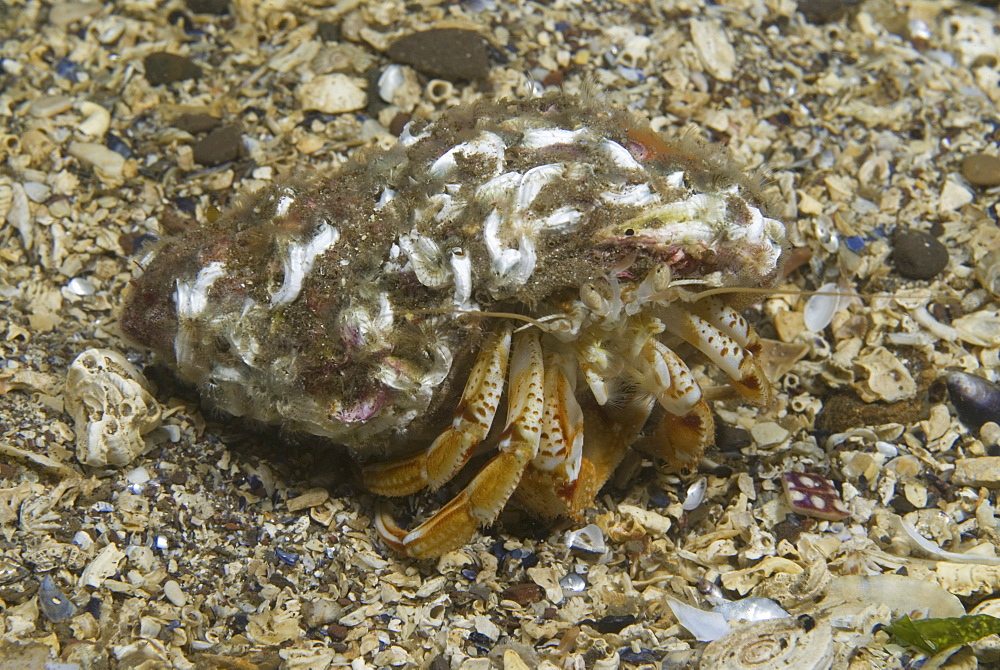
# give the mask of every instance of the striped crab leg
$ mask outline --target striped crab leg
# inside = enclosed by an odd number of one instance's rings
[[[759,349],[759,342],[749,325],[740,316],[738,322],[732,319],[733,312],[720,301],[706,300],[704,305],[697,308],[704,316],[694,313],[688,307],[666,306],[662,308],[662,321],[667,331],[683,339],[710,358],[729,378],[734,388],[747,400],[761,406],[769,405],[771,397],[770,385],[750,348]]]
[[[366,486],[376,494],[390,496],[405,496],[427,487],[437,489],[452,478],[468,461],[473,451],[489,432],[501,399],[510,350],[511,332],[509,328],[492,335],[484,344],[465,385],[462,397],[455,411],[452,425],[437,438],[428,449],[411,457],[394,461],[366,464],[362,470],[362,477]]]
[[[702,391],[690,370],[679,356],[656,338],[646,339],[630,372],[640,388],[651,392],[665,411],[649,442],[654,452],[675,467],[691,467],[695,465],[704,451],[714,440],[714,421],[709,406],[702,396]]]
[[[537,333],[519,334],[514,343],[511,360],[508,422],[500,437],[498,447],[499,453],[484,466],[465,489],[435,514],[411,531],[407,531],[396,524],[388,513],[381,511],[376,518],[376,529],[385,541],[397,551],[410,557],[425,558],[439,556],[468,542],[478,528],[493,521],[516,489],[527,466],[538,452],[544,413],[544,367],[542,350]]]

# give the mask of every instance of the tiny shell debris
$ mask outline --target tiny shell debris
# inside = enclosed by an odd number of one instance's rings
[[[69,367],[66,384],[67,409],[72,413],[76,424],[76,454],[80,462],[90,466],[125,465],[152,447],[142,438],[160,424],[160,407],[150,393],[146,379],[119,353],[104,349],[90,349],[80,354]]]
[[[813,517],[835,521],[840,521],[849,517],[850,513],[841,499],[840,494],[830,481],[818,475],[790,472],[781,475],[782,484],[788,501],[794,511]]]
[[[1000,484],[995,382],[1000,381],[1000,230],[998,226],[1000,14],[994,3],[821,0],[681,0],[670,13],[654,1],[515,3],[508,0],[250,3],[225,0],[77,2],[15,0],[0,14],[0,459],[0,664],[31,668],[195,667],[410,668],[609,668],[710,667],[706,644],[735,628],[710,607],[766,597],[792,616],[777,625],[836,629],[832,667],[877,668],[929,667],[939,660],[889,644],[877,627],[903,614],[943,618],[996,612],[1000,578],[996,499]],[[640,455],[578,521],[552,527],[522,523],[518,511],[506,512],[483,537],[433,562],[408,561],[381,551],[371,524],[376,502],[353,482],[337,451],[208,414],[138,351],[126,358],[158,385],[156,406],[173,442],[138,425],[115,467],[82,465],[67,372],[81,351],[115,348],[120,301],[145,253],[168,232],[198,225],[241,195],[306,169],[324,173],[457,104],[563,90],[576,95],[585,80],[672,139],[688,134],[726,144],[743,163],[768,175],[761,188],[783,211],[793,249],[784,283],[768,297],[737,296],[763,338],[762,362],[776,390],[771,410],[747,414],[729,397],[712,400],[720,437],[692,472],[676,472]],[[785,472],[821,473],[835,484],[852,516],[829,520],[791,511],[780,477]],[[339,114],[305,109],[296,92],[306,81],[335,74],[350,78],[358,108]],[[890,404],[871,388],[863,361],[883,347],[916,383],[913,395]],[[391,48],[412,35],[442,68],[476,63],[471,73],[417,69]],[[997,667],[996,643],[966,645],[951,665]],[[604,548],[597,553],[566,545],[566,534],[594,524]],[[223,126],[240,129],[208,154],[224,160],[200,161],[208,133]],[[722,624],[699,636],[680,604]],[[702,504],[685,511],[689,489],[705,480]],[[439,29],[456,29],[465,46],[434,37]],[[837,288],[836,305],[816,293],[827,283]],[[99,376],[102,397],[119,392],[114,382]],[[895,255],[911,233],[914,253]],[[150,393],[141,375],[123,377]]]

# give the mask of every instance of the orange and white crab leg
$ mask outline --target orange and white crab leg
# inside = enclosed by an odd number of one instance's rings
[[[390,515],[383,511],[376,516],[376,529],[385,541],[398,552],[416,558],[426,558],[438,556],[467,543],[478,527],[492,522],[514,492],[528,464],[537,454],[542,428],[544,409],[544,369],[542,349],[536,332],[519,334],[515,341],[511,357],[510,386],[508,421],[498,444],[499,454],[490,460],[464,490],[431,517],[410,532],[397,525]]]
[[[770,385],[753,355],[731,336],[726,334],[707,320],[685,308],[668,306],[663,308],[663,322],[668,332],[680,337],[708,356],[730,379],[732,385],[746,400],[765,407],[770,401]],[[713,319],[723,319],[724,315],[720,313],[710,303],[705,308],[713,313]]]
[[[759,338],[749,323],[737,310],[716,297],[707,297],[702,299],[697,299],[689,304],[689,308],[727,335],[734,339],[753,356],[759,356],[762,348]]]
[[[439,436],[428,449],[406,459],[365,465],[362,470],[362,477],[367,487],[376,494],[389,496],[402,496],[411,494],[425,487],[436,489],[452,478],[468,461],[477,445],[485,438],[491,427],[501,398],[510,349],[511,333],[509,328],[492,335],[484,344],[464,388],[462,397],[455,411],[452,425]]]
[[[696,464],[707,447],[714,439],[714,420],[708,405],[702,396],[702,391],[690,370],[675,352],[655,338],[648,338],[643,346],[631,374],[640,387],[652,393],[666,412],[655,430],[652,441],[654,450],[674,467],[690,467]]]
[[[557,354],[548,354],[545,359],[544,406],[538,453],[531,461],[517,490],[517,500],[544,519],[568,513],[571,507],[582,464],[584,437],[584,419],[583,412],[575,396],[574,370],[566,365],[564,359]]]

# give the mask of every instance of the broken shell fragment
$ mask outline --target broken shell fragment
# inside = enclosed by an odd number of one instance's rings
[[[809,516],[834,521],[840,521],[850,516],[849,512],[840,497],[839,493],[830,481],[819,475],[791,472],[782,474],[782,484],[789,504],[796,512]]]
[[[603,531],[596,524],[590,524],[581,529],[567,532],[565,538],[565,544],[570,549],[575,549],[586,553],[595,554],[601,554],[605,553],[607,549]]]
[[[103,349],[90,349],[80,354],[69,367],[65,391],[67,407],[76,422],[77,457],[80,462],[90,466],[125,465],[149,449],[143,437],[160,423],[160,407],[149,392],[147,382],[131,364],[119,353]]]
[[[42,581],[38,590],[39,606],[44,616],[50,621],[56,623],[68,620],[76,613],[76,607],[69,599],[55,584],[50,575],[46,575]]]
[[[708,645],[701,659],[700,667],[721,670],[784,670],[816,670],[830,668],[835,652],[831,625],[824,621],[808,624],[798,619],[774,619],[753,623],[735,630]]]

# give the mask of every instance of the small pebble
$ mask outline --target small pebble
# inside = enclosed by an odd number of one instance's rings
[[[784,441],[790,435],[789,431],[776,422],[760,422],[753,425],[750,430],[755,442],[761,446],[768,446],[778,444]]]
[[[119,182],[123,180],[126,161],[121,155],[100,144],[85,142],[71,142],[68,149],[69,154],[93,168],[98,177],[103,180],[113,182]]]
[[[178,583],[174,580],[169,580],[163,584],[163,592],[166,598],[174,605],[178,607],[182,607],[187,603],[186,596]]]
[[[847,8],[847,3],[843,0],[799,0],[797,7],[798,11],[802,13],[807,22],[817,25],[833,22],[841,18],[846,14]]]
[[[951,481],[954,485],[993,488],[1000,488],[1000,457],[980,457],[976,458],[969,458],[957,459]]]
[[[192,13],[201,14],[207,14],[221,16],[230,14],[230,4],[229,0],[186,0],[187,7]]]
[[[1000,157],[986,154],[974,154],[964,158],[961,165],[961,172],[963,176],[970,184],[987,187],[1000,185]]]
[[[99,2],[57,2],[52,4],[48,17],[49,22],[56,26],[63,28],[67,28],[72,24],[90,17],[100,12],[103,4]]]
[[[237,159],[242,151],[242,130],[235,126],[223,126],[211,132],[193,145],[193,157],[196,162],[205,166],[216,166]]]
[[[296,497],[288,500],[287,505],[289,511],[294,512],[309,508],[316,507],[326,502],[329,497],[329,492],[324,488],[314,488],[308,490]]]
[[[609,615],[604,617],[597,621],[595,627],[598,632],[602,634],[618,634],[626,627],[636,622],[636,616],[629,614],[625,615]]]
[[[173,127],[194,134],[211,131],[217,128],[221,125],[221,120],[208,114],[198,113],[183,113],[172,122]]]
[[[513,585],[504,590],[502,594],[502,599],[511,600],[521,605],[538,602],[542,599],[543,591],[541,587],[533,583],[522,583]]]
[[[144,59],[145,76],[149,84],[155,86],[190,79],[199,79],[203,69],[189,58],[182,56],[165,52],[157,52],[147,55]]]
[[[909,279],[930,280],[940,273],[948,265],[949,257],[947,249],[937,238],[925,232],[913,230],[897,231],[893,238],[893,250],[892,259],[898,273]]]
[[[425,75],[454,81],[483,79],[488,72],[490,67],[485,40],[478,32],[455,28],[438,28],[412,33],[397,40],[389,47],[388,54],[393,61],[409,65]]]

